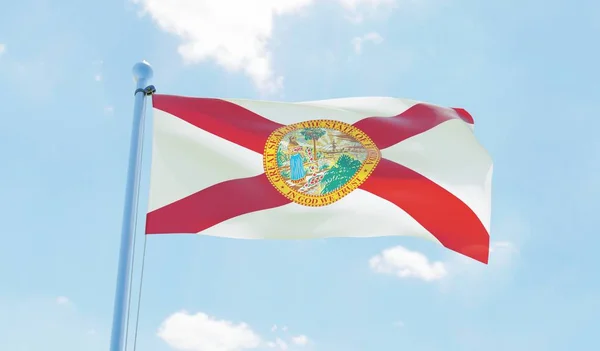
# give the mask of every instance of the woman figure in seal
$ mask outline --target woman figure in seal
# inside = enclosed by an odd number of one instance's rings
[[[304,165],[302,159],[303,149],[301,145],[299,145],[295,136],[291,136],[289,139],[288,148],[288,153],[290,156],[290,178],[292,182],[297,184],[303,182],[306,176]]]

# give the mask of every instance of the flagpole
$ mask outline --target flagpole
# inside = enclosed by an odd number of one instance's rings
[[[141,164],[141,154],[145,116],[145,107],[146,97],[154,93],[155,88],[146,84],[152,78],[153,72],[152,68],[148,62],[142,61],[133,66],[133,74],[136,85],[133,116],[133,125],[131,133],[129,160],[127,176],[126,191],[122,225],[120,249],[118,267],[110,347],[110,351],[125,351],[125,347],[130,289],[130,283],[133,252],[133,243],[135,235],[136,217],[138,206],[139,187]]]

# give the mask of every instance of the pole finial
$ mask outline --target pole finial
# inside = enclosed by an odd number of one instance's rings
[[[151,79],[153,75],[153,70],[151,66],[147,61],[144,60],[134,65],[132,70],[134,78],[135,81],[138,82],[143,81],[147,81]]]

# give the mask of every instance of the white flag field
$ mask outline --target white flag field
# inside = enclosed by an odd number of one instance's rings
[[[413,236],[423,237],[483,263],[488,262],[491,206],[492,159],[474,136],[474,119],[464,109],[443,107],[407,99],[366,97],[295,103],[153,95],[153,130],[151,180],[146,234],[194,234],[245,239],[300,239],[340,237]]]

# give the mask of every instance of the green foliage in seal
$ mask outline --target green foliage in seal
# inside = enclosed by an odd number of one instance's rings
[[[321,182],[324,185],[321,191],[321,195],[325,195],[339,189],[343,186],[355,175],[362,165],[360,161],[349,155],[343,154],[345,155],[340,156],[336,163],[332,166],[330,170],[326,172]]]
[[[279,146],[276,156],[277,162],[278,167],[282,167],[288,160],[289,162],[289,158],[283,150],[281,146]]]
[[[321,128],[305,128],[300,131],[300,133],[304,138],[307,141],[315,141],[324,136],[327,132],[325,129]]]
[[[290,179],[291,175],[291,172],[288,170],[282,170],[281,169],[280,174],[284,179]]]

